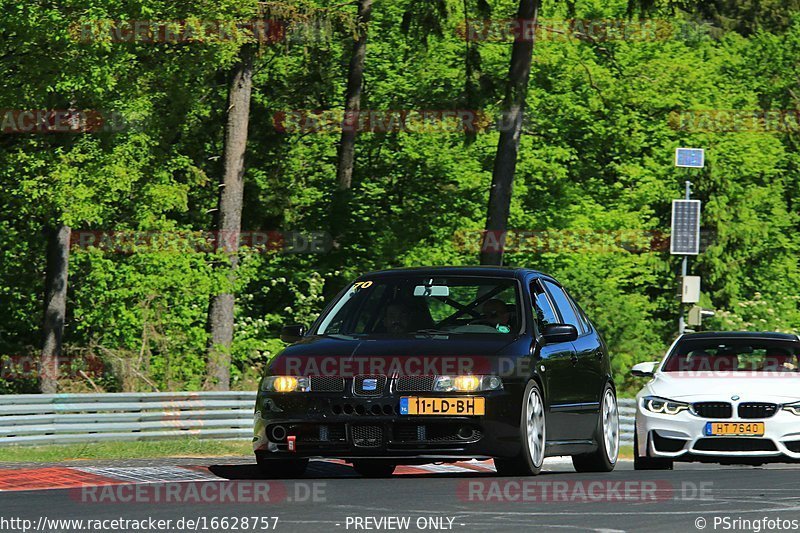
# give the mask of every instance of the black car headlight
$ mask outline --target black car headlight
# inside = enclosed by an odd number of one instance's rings
[[[310,392],[310,379],[307,377],[281,376],[267,376],[262,379],[260,389],[266,392],[278,392],[282,393],[291,392]]]
[[[662,414],[675,415],[681,412],[689,409],[689,404],[654,396],[648,396],[643,399],[643,405],[645,409],[654,413]]]
[[[474,375],[464,375],[450,376],[446,375],[444,376],[437,376],[433,388],[433,392],[476,392],[497,390],[501,390],[503,386],[501,378],[497,376],[489,375],[478,376]]]
[[[796,403],[786,404],[782,405],[782,410],[787,411],[795,415],[796,415],[800,416],[800,402],[794,402]]]

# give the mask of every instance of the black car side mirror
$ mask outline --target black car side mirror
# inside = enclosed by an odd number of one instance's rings
[[[283,342],[290,343],[294,343],[299,341],[305,334],[305,325],[296,324],[294,325],[286,325],[282,327],[280,338]]]
[[[578,338],[578,332],[575,326],[568,324],[555,323],[546,325],[542,333],[542,337],[546,343],[572,342]]]

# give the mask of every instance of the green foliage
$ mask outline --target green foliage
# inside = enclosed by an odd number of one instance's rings
[[[679,262],[662,249],[586,248],[587,239],[628,230],[643,237],[669,232],[671,199],[682,196],[684,179],[691,179],[703,204],[703,225],[711,243],[689,267],[703,278],[704,305],[721,310],[707,328],[796,330],[798,326],[798,205],[793,193],[800,187],[798,131],[691,131],[675,127],[676,111],[796,109],[800,21],[792,2],[718,2],[636,2],[634,12],[666,20],[677,30],[657,39],[592,41],[552,37],[537,41],[509,227],[558,236],[559,242],[510,250],[506,263],[545,270],[563,281],[603,333],[610,349],[620,391],[630,393],[639,385],[626,376],[630,365],[660,356],[676,334]],[[132,232],[166,236],[167,245],[147,242],[127,251],[73,247],[66,340],[72,352],[98,355],[113,371],[99,385],[108,390],[197,389],[205,385],[206,313],[210,297],[227,287],[214,271],[219,258],[197,240],[214,225],[222,151],[228,71],[242,42],[163,43],[79,42],[70,36],[70,26],[87,19],[127,20],[250,19],[258,14],[255,2],[225,2],[199,6],[148,0],[137,5],[78,0],[67,8],[48,3],[0,0],[5,24],[0,31],[0,63],[7,74],[0,83],[0,109],[95,109],[119,111],[129,125],[120,131],[64,135],[0,135],[0,354],[34,353],[38,343],[44,264],[43,226],[63,220],[77,231]],[[252,389],[264,364],[284,346],[277,338],[282,323],[311,323],[332,292],[346,280],[367,270],[399,266],[475,264],[478,256],[473,237],[483,226],[498,132],[490,129],[467,136],[464,132],[359,134],[356,147],[356,166],[343,235],[330,254],[291,254],[243,248],[236,285],[237,299],[232,386]],[[261,44],[255,73],[243,219],[244,231],[328,231],[334,187],[338,134],[286,134],[275,130],[273,115],[290,110],[342,109],[347,66],[352,48],[354,5],[309,0],[286,7],[298,28],[326,16],[336,22],[284,43]],[[444,110],[478,106],[492,117],[500,110],[510,53],[510,42],[465,42],[458,32],[465,19],[512,19],[518,3],[513,0],[416,2],[376,2],[368,39],[363,110]],[[624,19],[629,12],[627,0],[606,1],[544,2],[544,19],[575,18]],[[671,162],[676,146],[705,146],[708,168],[696,172],[678,171]]]

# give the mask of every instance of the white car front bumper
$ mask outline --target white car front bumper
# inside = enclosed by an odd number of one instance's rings
[[[690,456],[727,458],[744,457],[783,457],[800,460],[800,416],[779,409],[772,417],[756,419],[742,419],[737,416],[737,403],[733,403],[733,417],[725,419],[703,418],[689,411],[683,411],[675,415],[653,413],[643,407],[642,398],[637,398],[636,429],[638,440],[637,454],[641,457],[683,458],[690,459]],[[719,436],[707,436],[705,432],[706,424],[713,421],[750,423],[762,421],[765,425],[765,434],[759,437]]]

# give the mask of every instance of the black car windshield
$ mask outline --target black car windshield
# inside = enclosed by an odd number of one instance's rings
[[[316,333],[322,335],[405,336],[447,336],[451,334],[500,335],[513,335],[519,332],[521,325],[518,284],[512,279],[499,279],[480,277],[420,277],[403,278],[395,277],[355,282],[320,320]]]
[[[664,365],[663,372],[696,371],[735,372],[798,372],[798,353],[800,353],[800,345],[796,342],[773,339],[741,339],[709,338],[688,340],[678,344]]]

